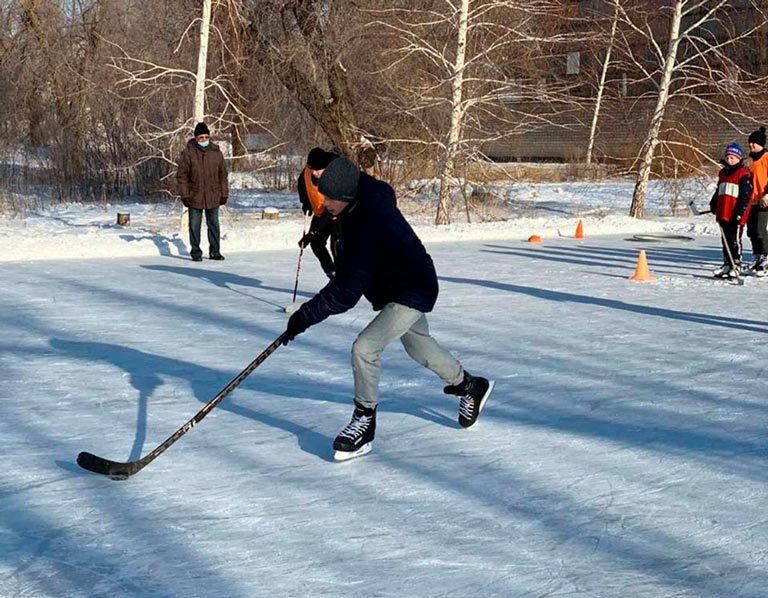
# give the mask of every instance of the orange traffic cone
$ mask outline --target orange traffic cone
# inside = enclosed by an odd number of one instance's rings
[[[637,264],[635,274],[628,279],[642,282],[653,281],[657,279],[650,275],[645,249],[640,251]]]
[[[584,237],[582,220],[579,220],[576,228],[575,237],[577,239],[583,239]]]

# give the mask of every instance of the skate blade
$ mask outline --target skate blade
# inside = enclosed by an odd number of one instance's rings
[[[334,461],[341,462],[351,460],[355,458],[361,457],[371,452],[372,448],[372,443],[370,442],[362,446],[355,451],[334,451],[334,456],[333,454]]]
[[[488,389],[481,400],[479,409],[478,414],[478,419],[481,412],[482,414],[483,409],[493,390],[495,386],[495,380],[489,381],[489,385]]]

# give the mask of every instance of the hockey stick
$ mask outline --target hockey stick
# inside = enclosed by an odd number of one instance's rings
[[[741,276],[739,269],[736,268],[736,265],[733,259],[731,250],[725,235],[722,225],[718,224],[719,229],[722,242],[725,248],[732,268],[735,273],[736,271],[736,281],[739,286],[744,286],[744,280]]]
[[[294,289],[293,293],[293,297],[291,303],[284,308],[285,313],[292,313],[295,309],[295,304],[297,293],[300,272],[300,268],[304,249],[304,245],[302,243],[300,246],[300,250],[298,259],[296,276]],[[309,212],[305,216],[302,239],[306,236],[307,232],[307,224],[309,217]]]
[[[711,210],[701,211],[696,207],[694,200],[691,200],[688,204],[688,206],[692,213],[696,216],[698,216],[706,214],[711,214],[712,212]]]
[[[161,444],[145,456],[135,461],[127,462],[117,462],[106,459],[87,452],[81,452],[77,458],[78,465],[87,470],[96,473],[109,476],[114,480],[124,480],[138,472],[159,456],[198,423],[232,391],[244,380],[279,347],[283,340],[283,334],[275,340],[212,399],[193,417]]]

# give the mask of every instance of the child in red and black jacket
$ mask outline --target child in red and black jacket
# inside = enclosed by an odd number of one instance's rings
[[[744,228],[749,216],[750,206],[750,197],[752,193],[752,176],[750,171],[742,165],[743,151],[737,143],[733,143],[725,149],[725,165],[718,174],[718,186],[710,202],[710,208],[715,215],[717,221],[723,232],[722,246],[723,250],[723,266],[714,271],[714,276],[720,278],[728,277],[735,278],[740,274],[742,250],[741,240]]]

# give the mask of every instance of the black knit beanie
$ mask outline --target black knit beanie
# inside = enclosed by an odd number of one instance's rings
[[[327,152],[319,147],[314,147],[309,153],[307,159],[307,166],[312,170],[324,170],[338,155],[333,153]]]
[[[748,141],[750,143],[754,143],[762,147],[766,146],[766,127],[760,127],[760,129],[751,133],[749,136]]]
[[[356,166],[347,158],[340,156],[332,161],[325,169],[319,180],[318,189],[322,194],[331,199],[347,202],[350,202],[356,198],[358,184],[360,176],[360,172]]]
[[[210,135],[209,129],[205,123],[199,121],[194,129],[194,137],[198,137],[200,135]]]

